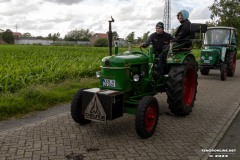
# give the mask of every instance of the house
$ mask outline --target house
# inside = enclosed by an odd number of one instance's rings
[[[105,38],[108,39],[108,34],[104,33],[97,33],[93,35],[90,39],[90,45],[94,45],[97,40],[101,38]]]
[[[16,40],[21,38],[22,36],[23,35],[19,32],[13,32],[14,39]]]

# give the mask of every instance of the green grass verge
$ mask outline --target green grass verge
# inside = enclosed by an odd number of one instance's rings
[[[95,78],[84,78],[80,80],[68,80],[62,83],[56,84],[49,84],[44,86],[42,85],[33,85],[28,87],[24,89],[22,89],[15,93],[4,93],[0,95],[1,99],[0,100],[0,120],[4,120],[8,119],[12,117],[16,117],[18,118],[23,116],[31,112],[44,110],[52,106],[54,106],[60,104],[67,103],[71,102],[72,96],[76,93],[78,89],[83,88],[88,88],[97,87],[99,83],[99,80]]]

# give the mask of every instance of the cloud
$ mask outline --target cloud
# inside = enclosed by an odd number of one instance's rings
[[[15,26],[17,23],[19,32],[29,32],[34,35],[39,35],[46,36],[50,33],[54,33],[61,32],[62,37],[70,31],[76,29],[88,29],[93,32],[98,33],[106,33],[108,30],[108,21],[112,15],[115,21],[112,25],[113,30],[118,32],[119,36],[124,38],[131,32],[135,32],[136,37],[141,36],[148,31],[154,32],[156,23],[163,20],[164,10],[164,0],[156,1],[146,0],[142,1],[136,0],[33,0],[26,0],[22,1],[16,0],[0,0],[0,14],[1,24],[0,28],[3,29],[9,28],[15,31]],[[210,13],[207,7],[210,6],[213,0],[204,0],[200,1],[196,0],[180,0],[182,1],[172,0],[171,17],[171,24],[172,28],[176,28],[179,24],[176,15],[179,10],[186,9],[190,12],[190,21],[203,21],[208,18]]]
[[[45,0],[46,2],[50,2],[59,4],[63,4],[68,5],[77,4],[85,0]]]

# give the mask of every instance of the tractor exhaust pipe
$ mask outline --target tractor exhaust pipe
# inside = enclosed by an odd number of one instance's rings
[[[109,55],[112,56],[112,28],[111,23],[115,21],[114,20],[111,15],[111,20],[107,21],[109,22],[109,30],[108,35],[109,49]]]

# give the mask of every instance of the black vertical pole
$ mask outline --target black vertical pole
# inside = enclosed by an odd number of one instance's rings
[[[111,20],[107,21],[109,22],[109,30],[108,34],[109,46],[109,55],[112,56],[112,30],[111,23],[115,21],[114,20],[111,16]]]

